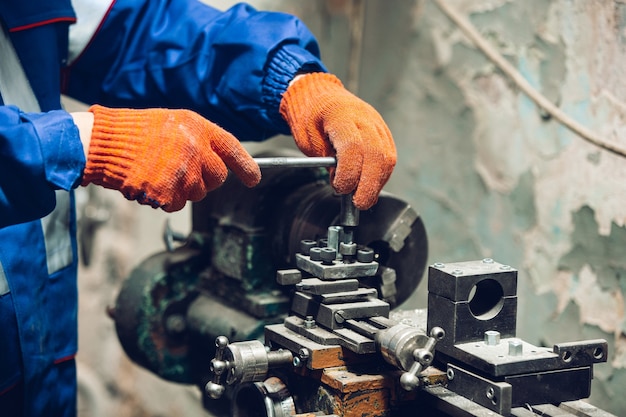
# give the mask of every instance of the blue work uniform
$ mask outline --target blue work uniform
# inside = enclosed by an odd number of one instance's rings
[[[70,115],[61,109],[60,97],[61,91],[84,102],[108,106],[185,108],[194,110],[228,130],[241,140],[261,140],[290,130],[278,112],[281,95],[297,72],[325,71],[315,39],[301,21],[291,15],[258,11],[242,3],[223,13],[194,0],[85,0],[58,0],[0,1],[0,23],[18,57],[39,108],[35,111],[21,108],[1,98],[0,115],[0,416],[71,416],[76,414],[76,376],[74,358],[77,348],[77,270],[76,223],[72,189],[79,185],[85,161],[78,133]],[[88,28],[81,28],[84,11]],[[0,79],[11,79],[11,74],[0,74]]]

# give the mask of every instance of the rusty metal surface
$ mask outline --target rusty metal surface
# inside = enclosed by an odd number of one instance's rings
[[[177,315],[183,318],[188,305],[197,295],[197,287],[199,272],[204,266],[202,251],[187,245],[172,252],[159,253],[147,259],[135,268],[121,289],[113,313],[118,337],[126,353],[133,361],[166,379],[177,382],[190,383],[194,381],[194,372],[188,355],[189,347],[186,332],[167,328],[168,318]]]

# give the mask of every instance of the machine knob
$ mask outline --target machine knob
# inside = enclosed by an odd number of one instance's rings
[[[225,390],[224,386],[220,384],[224,371],[228,368],[228,364],[223,360],[225,351],[230,341],[224,336],[218,336],[215,341],[216,349],[215,358],[211,361],[210,368],[213,375],[212,379],[205,386],[205,390],[211,399],[219,399],[223,394]]]

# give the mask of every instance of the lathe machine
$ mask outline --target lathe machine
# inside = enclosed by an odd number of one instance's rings
[[[337,196],[329,185],[326,167],[334,165],[334,158],[302,158],[286,152],[256,158],[264,171],[261,185],[250,190],[231,177],[221,188],[193,206],[193,232],[183,237],[167,229],[164,236],[168,250],[148,258],[136,267],[121,289],[113,313],[120,341],[131,360],[169,381],[197,385],[203,391],[204,407],[214,414],[241,417],[286,417],[294,415],[333,415],[341,417],[416,416],[607,416],[611,415],[581,400],[590,396],[594,364],[607,361],[607,341],[597,340],[560,343],[551,347],[535,346],[516,336],[517,270],[488,258],[468,262],[436,263],[428,266],[428,309],[405,311],[395,309],[415,291],[425,271],[428,245],[424,224],[415,209],[397,197],[383,193],[375,207],[361,213],[353,207],[350,196]]]

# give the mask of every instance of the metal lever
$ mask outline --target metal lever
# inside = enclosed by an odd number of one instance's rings
[[[319,167],[335,167],[337,163],[335,157],[261,157],[253,159],[261,169],[268,168],[274,168],[289,167],[293,168],[312,167],[310,168]]]
[[[435,347],[436,343],[444,337],[445,333],[443,329],[439,327],[433,327],[430,332],[430,336],[427,341],[424,347],[415,349],[412,353],[414,361],[409,370],[401,375],[400,382],[403,389],[407,391],[411,391],[420,386],[419,374],[433,362]]]
[[[254,159],[261,169],[272,168],[281,168],[285,167],[298,168],[307,167],[311,168],[318,167],[335,167],[337,163],[336,157],[259,157]],[[359,211],[354,205],[352,201],[353,193],[341,195],[341,209],[339,221],[339,225],[346,227],[354,227],[358,226],[359,220]]]
[[[224,372],[228,367],[228,363],[224,359],[224,354],[229,342],[225,336],[220,336],[215,340],[216,350],[215,358],[211,362],[210,366],[213,373],[212,380],[207,383],[204,389],[211,399],[219,399],[223,394],[225,389],[224,385],[220,384]]]

